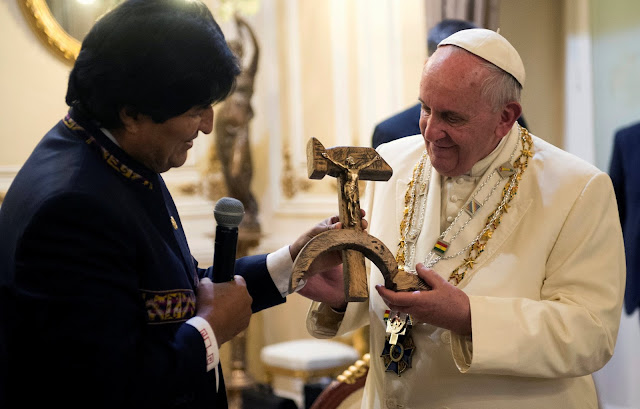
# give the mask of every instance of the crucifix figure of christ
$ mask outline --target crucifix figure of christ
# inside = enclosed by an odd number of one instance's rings
[[[331,230],[318,235],[308,242],[296,258],[290,283],[290,288],[295,289],[315,258],[324,252],[340,250],[342,254],[344,278],[345,296],[347,301],[365,301],[368,297],[368,292],[365,261],[365,256],[371,260],[382,272],[387,289],[408,290],[427,289],[426,285],[416,276],[397,269],[397,263],[393,255],[381,241],[362,230],[358,184],[359,180],[387,181],[392,175],[392,169],[373,148],[365,147],[343,146],[326,149],[316,138],[311,138],[307,145],[307,170],[310,179],[321,179],[326,175],[336,177],[338,181],[339,218],[343,226],[342,230]]]
[[[357,160],[350,154],[345,158],[343,163],[335,159],[326,151],[320,154],[327,159],[343,170],[344,177],[338,176],[340,182],[342,195],[342,202],[346,204],[346,223],[350,226],[354,227],[358,224],[360,219],[359,194],[359,189],[358,184],[360,171],[366,169],[376,161],[381,159],[374,149],[370,158],[366,158],[366,154],[370,152],[365,152],[365,161]]]

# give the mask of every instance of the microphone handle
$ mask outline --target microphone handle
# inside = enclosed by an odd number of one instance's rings
[[[213,283],[219,283],[232,281],[235,274],[235,265],[238,234],[238,227],[233,228],[222,226],[217,226],[215,240],[213,266]]]

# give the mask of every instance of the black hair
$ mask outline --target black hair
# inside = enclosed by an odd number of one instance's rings
[[[454,19],[444,19],[429,30],[427,40],[428,56],[434,53],[439,43],[446,38],[455,33],[462,30],[477,28],[479,27],[470,21]]]
[[[148,115],[159,124],[196,106],[204,106],[223,100],[235,86],[235,78],[240,72],[239,63],[228,47],[223,34],[207,6],[199,1],[189,0],[127,0],[106,14],[97,21],[83,41],[81,49],[69,78],[66,103],[108,129],[113,129],[123,126],[118,114],[123,107],[130,115],[143,114]]]

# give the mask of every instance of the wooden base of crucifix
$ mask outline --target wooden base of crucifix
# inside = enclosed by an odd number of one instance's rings
[[[382,271],[386,288],[402,291],[423,290],[429,288],[418,276],[399,271],[394,256],[381,241],[362,230],[358,182],[360,180],[387,181],[392,175],[392,169],[373,148],[363,147],[336,147],[327,149],[315,138],[311,138],[307,145],[307,165],[309,179],[321,179],[326,175],[337,177],[338,183],[339,218],[343,226],[343,230],[332,230],[319,234],[307,243],[300,252],[295,261],[290,283],[290,290],[295,289],[315,259],[324,252],[341,250],[342,254],[345,292],[346,301],[365,301],[368,297],[368,290],[366,274],[365,255]]]

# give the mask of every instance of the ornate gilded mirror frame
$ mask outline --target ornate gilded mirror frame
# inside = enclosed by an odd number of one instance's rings
[[[70,63],[74,62],[79,52],[81,45],[79,41],[67,33],[60,25],[53,16],[45,0],[17,0],[20,4],[28,20],[38,35],[54,52],[58,56]]]

